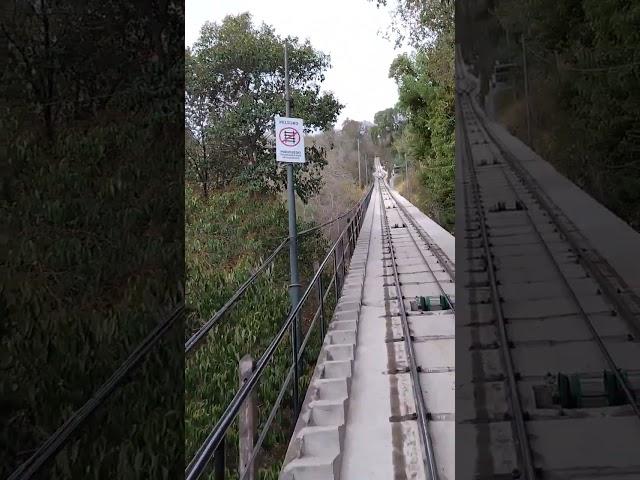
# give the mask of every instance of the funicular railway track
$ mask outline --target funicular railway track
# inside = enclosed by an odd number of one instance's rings
[[[460,421],[475,430],[473,462],[462,478],[492,479],[497,478],[640,478],[640,408],[637,400],[640,372],[640,352],[637,305],[625,298],[610,271],[590,259],[594,254],[574,240],[580,234],[567,222],[484,123],[469,93],[461,89],[456,106],[458,134],[462,136],[462,202],[465,206],[463,250],[470,268],[464,274],[470,310],[458,318],[467,331],[462,341],[470,352],[472,379],[465,384],[474,391],[462,395],[473,403]],[[602,443],[602,435],[612,434],[619,431],[621,449]]]
[[[452,388],[446,381],[452,378],[442,375],[454,375],[453,353],[454,349],[455,287],[455,265],[397,199],[381,177],[379,191],[382,214],[380,218],[383,243],[383,253],[386,260],[387,284],[390,294],[391,314],[399,318],[398,333],[393,340],[402,343],[399,365],[406,361],[406,373],[410,378],[421,451],[420,455],[424,465],[424,479],[454,479],[452,450],[453,440],[453,393],[446,405],[434,403],[435,389]],[[441,325],[434,330],[434,321]]]

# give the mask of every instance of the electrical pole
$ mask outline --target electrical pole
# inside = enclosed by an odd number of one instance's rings
[[[405,152],[404,156],[405,160],[405,166],[406,174],[405,172],[406,184],[406,190],[408,194],[410,192],[409,173],[409,169],[407,157]]]
[[[358,132],[357,142],[357,146],[358,164],[358,178],[359,182],[358,183],[359,187],[362,187],[361,175],[360,148],[359,138],[359,134]]]
[[[294,174],[292,163],[287,163],[287,180],[289,215],[289,238],[290,260],[290,278],[291,282],[289,287],[290,303],[293,311],[299,300],[299,292],[300,286],[297,255],[297,231],[295,197]],[[292,324],[293,361],[295,373],[293,385],[294,411],[295,418],[297,418],[299,411],[298,380],[298,365],[297,360],[299,341],[299,315],[297,315]],[[285,86],[286,117],[291,117],[288,56],[287,43],[285,43],[284,52]]]
[[[365,185],[368,185],[368,168],[367,155],[365,152],[364,156],[365,162]]]
[[[524,81],[526,112],[527,135],[528,141],[528,145],[533,149],[531,138],[530,110],[528,83],[527,64],[526,53],[525,37],[523,33],[521,37],[522,47],[523,65]]]

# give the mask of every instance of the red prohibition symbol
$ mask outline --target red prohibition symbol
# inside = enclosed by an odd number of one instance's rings
[[[294,128],[290,127],[286,127],[280,131],[279,138],[280,142],[286,146],[293,147],[297,145],[300,141],[300,135],[298,131]]]

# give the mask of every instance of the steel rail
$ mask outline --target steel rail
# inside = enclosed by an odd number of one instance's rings
[[[423,461],[429,480],[438,480],[438,475],[433,444],[428,429],[428,413],[422,390],[409,326],[399,279],[397,268],[396,258],[389,226],[381,187],[379,191],[381,209],[382,213],[381,218],[381,227],[388,245],[393,270],[396,294],[399,308],[407,357],[409,361],[409,368],[412,379],[412,388],[416,407],[417,419],[421,440]]]
[[[536,235],[543,247],[561,280],[578,310],[579,316],[583,319],[609,367],[612,371],[620,384],[636,416],[640,419],[640,408],[637,403],[635,397],[631,388],[620,372],[620,369],[615,362],[603,340],[582,305],[577,295],[559,265],[550,248],[532,218],[528,209],[524,209],[525,213]],[[510,187],[516,199],[524,204],[513,183],[506,173],[503,167],[501,171],[507,183]],[[502,157],[506,159],[505,153],[501,146],[497,144],[482,123],[476,120],[478,124],[484,133],[486,138],[493,141],[500,151]],[[516,170],[512,168],[514,175],[517,176]],[[511,168],[511,162],[506,163]],[[478,119],[477,112],[476,119]]]
[[[385,187],[390,195],[396,203],[399,208],[405,215],[409,221],[415,228],[419,236],[421,236],[423,240],[432,250],[434,254],[445,269],[452,280],[455,281],[455,269],[450,266],[455,265],[428,233],[426,233],[422,227],[418,224],[408,212],[408,210],[398,201],[385,181]]]
[[[503,143],[483,125],[483,130],[503,156],[506,161],[522,182],[529,186],[529,191],[553,221],[556,227],[577,254],[589,273],[597,280],[605,295],[620,313],[634,333],[636,338],[640,339],[640,325],[636,319],[637,317],[625,302],[619,299],[615,288],[607,281],[606,276],[594,263],[588,256],[579,254],[581,248],[577,241],[560,219],[550,204],[554,203],[544,193],[534,178],[515,158],[502,144]],[[470,99],[470,104],[477,118],[481,118],[475,103]],[[589,247],[589,253],[599,256],[593,249]],[[617,277],[617,273],[611,269],[620,283],[625,283]],[[581,234],[577,228],[572,225],[577,232]],[[588,243],[587,239],[583,238],[584,243]],[[607,263],[603,259],[601,263]]]
[[[509,401],[513,415],[513,420],[512,424],[515,430],[515,441],[526,480],[535,480],[536,478],[532,452],[525,424],[521,397],[519,392],[506,328],[506,324],[498,290],[492,253],[490,249],[486,225],[486,218],[482,201],[479,192],[479,184],[471,150],[463,113],[459,101],[456,102],[457,119],[456,124],[460,124],[464,140],[464,152],[461,156],[469,171],[471,179],[471,191],[479,219],[483,247],[489,279],[493,308],[497,318],[498,331],[500,340],[500,349],[507,375],[506,375],[509,391]],[[461,100],[461,94],[457,100]]]
[[[149,352],[164,336],[171,328],[184,312],[184,306],[180,305],[175,310],[153,329],[111,376],[93,395],[84,405],[77,410],[39,447],[35,453],[12,473],[8,480],[25,480],[33,478],[48,461],[54,457],[95,411],[104,404],[117,388],[121,386],[127,377],[138,367]]]
[[[407,226],[407,231],[412,241],[418,252],[422,258],[424,263],[425,264],[443,296],[447,299],[450,308],[455,314],[455,303],[451,301],[449,294],[445,290],[428,261],[418,243],[408,227]],[[385,188],[390,197],[396,204],[398,207],[398,202],[393,196],[389,187],[385,184]],[[410,220],[407,213],[403,211],[403,213],[408,220]],[[442,262],[436,254],[436,256],[442,265]],[[452,276],[451,278],[452,282],[454,280]],[[431,251],[435,253],[431,248]]]

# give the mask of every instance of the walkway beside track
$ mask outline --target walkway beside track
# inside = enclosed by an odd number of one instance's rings
[[[377,166],[376,183],[339,304],[328,331],[284,464],[280,479],[347,480],[427,479],[429,467],[436,470],[435,478],[450,480],[454,479],[454,326],[455,282],[447,270],[455,272],[454,238],[388,186],[382,168]],[[338,380],[329,367],[338,350],[344,353]],[[426,438],[416,406],[417,391],[425,412]],[[421,310],[415,297],[424,297],[429,306]],[[407,339],[403,330],[403,308],[405,327],[410,333]],[[402,296],[402,310],[397,293],[399,288]],[[412,374],[410,357],[414,358]]]

